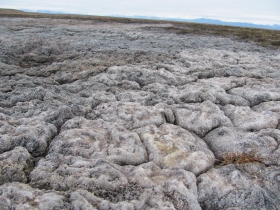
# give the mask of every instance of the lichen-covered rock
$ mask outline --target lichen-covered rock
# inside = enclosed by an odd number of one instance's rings
[[[41,210],[58,209],[69,209],[70,207],[67,197],[63,193],[52,191],[48,191],[31,188],[29,185],[15,182],[16,183],[7,183],[0,186],[0,206],[2,210],[11,209],[37,209]]]
[[[81,189],[73,193],[71,197],[74,206],[82,208],[95,208],[99,209],[122,208],[140,209],[147,208],[162,208],[164,209],[168,207],[172,209],[200,209],[197,200],[196,178],[194,174],[181,169],[169,170],[161,170],[155,163],[151,162],[137,166],[120,166],[112,164],[102,159],[91,161],[87,159],[56,156],[53,160],[50,157],[40,161],[38,168],[33,171],[31,175],[31,185],[39,188],[44,187],[58,190]],[[55,160],[56,165],[51,165]]]
[[[203,81],[198,81],[194,83],[187,84],[178,88],[175,92],[171,92],[170,95],[177,103],[201,103],[205,101],[209,100],[216,104],[226,105],[227,104],[233,104],[239,106],[244,106],[249,105],[249,102],[245,99],[239,96],[231,94],[228,94],[224,88],[220,86],[219,82],[216,83],[218,84],[213,85],[213,80],[208,81],[202,80]],[[231,85],[229,80],[227,85]],[[224,85],[222,80],[221,85]]]
[[[267,102],[264,102],[260,104],[253,107],[252,106],[252,110],[257,112],[270,111],[275,112],[279,114],[280,114],[280,101],[271,101]]]
[[[127,23],[96,19],[14,18],[2,17],[0,8],[0,189],[0,209],[69,209],[73,210],[94,209],[172,209],[176,210],[211,209],[279,209],[280,110],[279,106],[280,96],[280,49],[265,48],[250,42],[244,42],[220,36],[197,35],[190,25],[186,26],[173,23],[133,22]]]
[[[152,106],[144,106],[137,103],[129,102],[109,102],[111,103],[100,104],[93,112],[90,116],[92,119],[96,119],[100,118],[108,122],[115,122],[123,126],[128,129],[134,129],[146,126],[152,124],[159,126],[162,124],[167,122],[165,115],[171,115],[168,113],[172,113],[171,109],[167,107],[164,107],[159,104]],[[170,117],[167,118],[170,119]]]
[[[12,150],[11,151],[0,154],[0,185],[4,183],[11,182],[19,182],[26,183],[28,180],[30,171],[33,169],[34,165],[32,157],[25,148],[21,147],[17,147]]]
[[[245,86],[246,84],[246,80],[245,78],[241,78],[232,76],[228,77],[216,77],[204,79],[199,80],[200,83],[207,85],[211,85],[211,87],[217,87],[217,86],[222,88],[226,91],[228,91],[234,88],[241,87]]]
[[[177,86],[178,85],[183,85],[190,82],[195,80],[196,78],[192,77],[188,75],[182,75],[178,72],[179,73],[173,72],[171,72],[163,68],[157,69],[158,70],[153,70],[145,68],[123,67],[113,66],[115,67],[110,67],[107,71],[109,78],[115,81],[127,80],[136,82],[142,87],[155,82],[159,82],[163,84],[173,85]]]
[[[206,173],[201,175],[198,179],[198,184],[199,202],[202,208],[207,209],[236,209],[234,208],[243,209],[273,209],[277,210],[279,206],[278,200],[269,191],[262,183],[262,180],[258,180],[258,177],[264,175],[262,171],[259,171],[259,173],[255,173],[255,171],[251,171],[251,174],[245,173],[240,170],[234,165],[228,165],[215,169],[211,169]],[[275,176],[271,177],[265,177],[271,181],[275,180]],[[274,191],[278,187],[273,187]],[[248,169],[251,166],[247,166]]]
[[[87,99],[86,104],[88,104],[92,107],[90,108],[95,108],[97,106],[102,103],[115,102],[116,100],[116,98],[114,94],[108,92],[102,91],[98,92],[97,92],[92,95],[92,96]]]
[[[79,188],[83,188],[89,190],[94,190],[95,187],[106,188],[113,190],[123,185],[127,184],[127,178],[116,168],[109,162],[104,159],[98,159],[92,160],[76,156],[73,157],[69,156],[64,157],[64,156],[57,154],[47,155],[46,159],[40,160],[37,167],[31,172],[30,177],[32,185],[38,187],[43,187],[48,189],[63,190],[67,190]]]
[[[167,98],[167,99],[156,94],[150,92],[142,91],[137,92],[135,91],[126,91],[121,93],[120,93],[116,96],[118,100],[118,101],[131,102],[136,102],[146,106],[153,106],[159,103],[172,104],[174,104],[174,102],[171,98]]]
[[[57,131],[56,127],[53,125],[45,122],[38,119],[30,118],[14,119],[10,117],[0,113],[0,121],[3,125],[0,130],[1,141],[0,142],[0,153],[11,150],[17,146],[21,146],[25,147],[28,151],[30,153],[35,157],[39,156],[44,154],[47,148],[49,142],[55,135]]]
[[[196,174],[200,174],[208,169],[213,165],[214,161],[214,156],[205,143],[198,137],[193,135],[189,131],[185,130],[180,127],[168,124],[164,124],[158,128],[155,126],[149,126],[136,130],[143,142],[147,149],[147,152],[149,156],[149,160],[154,162],[162,168],[167,168],[172,169],[181,168],[192,172]]]
[[[77,206],[90,206],[90,208],[105,209],[124,209],[124,208],[137,210],[144,209],[192,209],[197,210],[201,209],[197,201],[196,177],[191,173],[183,170],[176,170],[172,171],[168,170],[162,170],[152,162],[144,164],[137,167],[127,166],[123,168],[124,172],[134,184],[130,186],[123,187],[120,192],[106,191],[102,192],[90,193],[85,190],[76,190],[70,197]],[[113,195],[117,192],[117,196]]]
[[[234,126],[243,130],[250,131],[257,131],[262,129],[271,128],[276,128],[278,124],[278,119],[280,119],[280,116],[274,113],[269,111],[259,113],[251,110],[250,107],[238,107],[231,105],[226,105],[223,109],[223,110],[228,118],[230,118],[234,125]]]
[[[117,163],[121,165],[138,165],[147,161],[147,154],[144,146],[137,133],[127,130],[122,126],[115,123],[111,123],[100,120],[92,121],[81,117],[77,117],[66,122],[61,129],[60,133],[52,142],[49,148],[49,154],[53,153],[71,156],[78,156],[90,159],[105,158],[114,163]]]
[[[222,160],[224,158],[228,155],[241,155],[245,154],[249,155],[253,155],[262,162],[268,165],[275,164],[279,165],[280,151],[279,146],[280,138],[280,134],[279,130],[273,129],[269,129],[254,133],[249,133],[238,129],[226,127],[221,127],[214,130],[205,136],[204,140],[210,148],[213,153],[218,160]]]
[[[180,126],[193,132],[202,137],[206,135],[207,133],[215,128],[222,126],[231,126],[232,124],[231,122],[224,114],[219,108],[218,106],[214,104],[210,101],[206,101],[198,105],[196,104],[180,105],[174,106],[173,111],[174,109],[174,114],[176,118],[176,124]]]
[[[232,89],[228,92],[231,94],[240,96],[249,101],[251,106],[254,106],[259,104],[263,102],[274,101],[280,100],[280,97],[279,88],[274,88],[270,90],[265,88],[266,87],[246,87],[247,86],[240,88],[240,87]]]

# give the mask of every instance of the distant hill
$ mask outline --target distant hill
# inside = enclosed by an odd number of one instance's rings
[[[117,17],[121,17],[136,18],[143,19],[162,20],[174,21],[185,22],[201,23],[206,24],[221,25],[230,26],[241,27],[258,28],[265,29],[280,30],[280,25],[275,24],[273,25],[265,25],[249,23],[241,22],[227,22],[219,20],[202,18],[196,19],[191,19],[173,18],[163,18],[152,16],[129,16],[117,15],[113,15],[111,16]]]
[[[219,20],[203,18],[195,19],[172,18],[165,18],[153,16],[138,16],[140,15],[134,16],[130,16],[120,15],[112,14],[114,15],[109,15],[113,17],[132,18],[139,19],[158,20],[175,21],[182,22],[199,23],[217,25],[221,25],[239,27],[258,28],[263,29],[280,30],[280,25],[275,24],[273,25],[267,25],[257,24],[242,22],[228,22]],[[26,12],[31,12],[49,14],[67,14],[67,13],[59,11],[45,10],[33,10],[23,9],[22,11],[18,10],[6,10],[9,11],[15,11],[19,13],[23,11]]]
[[[238,22],[226,22],[218,20],[211,19],[199,18],[201,19],[185,20],[187,22],[192,22],[201,23],[210,24],[221,25],[234,26],[243,27],[258,28],[267,29],[280,30],[280,25],[275,25],[277,24],[271,25],[263,25],[250,23]],[[177,20],[180,21],[185,21],[183,20]]]
[[[34,10],[24,9],[21,11],[28,12],[34,12],[38,13],[53,14],[68,14],[63,12],[58,11],[46,10]]]

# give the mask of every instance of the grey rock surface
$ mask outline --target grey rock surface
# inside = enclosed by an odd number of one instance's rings
[[[224,37],[174,33],[172,23],[132,23],[102,22],[95,20],[12,18],[0,17],[0,209],[67,209],[71,210],[96,209],[177,209],[182,210],[211,209],[280,209],[280,50],[261,47],[249,42],[243,42]]]
[[[69,209],[70,206],[67,198],[63,192],[62,193],[53,191],[47,191],[43,190],[35,189],[26,184],[15,182],[11,183],[7,183],[0,186],[0,205],[1,209],[5,210],[14,209],[40,209],[44,210],[53,209]]]
[[[183,128],[187,129],[193,132],[202,137],[204,137],[207,133],[215,128],[222,126],[232,126],[232,124],[230,120],[225,116],[224,112],[220,110],[218,106],[207,100],[201,103],[197,104],[188,104],[178,105],[174,106],[174,114],[176,118],[176,124],[177,124]]]
[[[156,125],[149,126],[136,130],[147,149],[147,152],[149,156],[149,160],[154,162],[162,168],[168,168],[172,169],[181,168],[194,173],[195,174],[199,174],[207,170],[214,164],[215,158],[212,152],[208,148],[203,140],[178,126],[167,124],[163,124],[158,129]]]
[[[214,169],[212,169],[198,178],[198,185],[199,201],[203,209],[274,209],[279,209],[279,198],[275,197],[275,193],[279,193],[279,181],[276,181],[277,185],[275,186],[267,186],[262,182],[275,183],[275,178],[277,179],[273,173],[279,170],[279,168],[271,167],[265,168],[258,165],[251,164],[250,166],[246,165],[241,169],[234,165],[229,165]],[[265,179],[263,178],[262,169],[265,170]],[[266,173],[273,174],[269,177]],[[256,177],[251,177],[253,173]]]
[[[226,116],[231,119],[235,127],[248,131],[256,131],[269,128],[276,128],[278,124],[279,119],[280,119],[279,115],[277,116],[276,114],[269,111],[255,112],[250,109],[250,107],[240,107],[242,106],[236,107],[232,105],[226,105],[223,109],[224,112]]]
[[[254,154],[262,159],[262,163],[269,165],[279,165],[279,161],[280,155],[279,145],[280,133],[278,129],[266,129],[259,132],[245,132],[239,129],[226,127],[221,127],[214,130],[207,135],[204,139],[207,144],[215,155],[216,159],[222,159],[228,154]],[[224,140],[227,139],[227,141]]]
[[[28,182],[29,176],[30,171],[34,168],[34,162],[32,157],[25,148],[21,147],[17,147],[12,150],[11,151],[0,154],[0,184],[2,184],[10,182],[20,182],[24,183]]]

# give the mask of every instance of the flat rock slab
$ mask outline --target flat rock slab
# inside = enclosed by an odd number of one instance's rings
[[[146,150],[139,136],[136,132],[130,131],[121,126],[116,123],[111,123],[100,120],[88,120],[82,117],[78,117],[67,121],[62,127],[59,135],[51,143],[48,154],[61,154],[71,156],[79,156],[90,159],[105,158],[114,163],[117,163],[121,165],[138,165],[147,162],[147,155]]]
[[[173,23],[130,23],[106,22],[99,20],[86,20],[43,18],[10,18],[0,17],[0,209],[80,209],[161,209],[165,210],[234,209],[279,209],[280,167],[280,50],[258,46],[251,42],[244,42],[220,36],[192,34],[186,26]]]
[[[20,182],[24,183],[28,182],[28,176],[30,172],[34,167],[34,162],[32,157],[25,148],[21,147],[17,147],[12,150],[11,151],[0,154],[0,184],[3,184],[9,182]]]
[[[196,174],[202,173],[208,169],[213,165],[215,160],[214,156],[202,139],[196,136],[185,130],[180,127],[168,124],[164,124],[158,128],[155,126],[149,126],[136,130],[144,144],[147,150],[149,156],[149,160],[154,162],[162,168],[168,168],[172,169],[181,168],[192,172]]]
[[[204,101],[203,103],[199,104],[195,104],[179,105],[173,106],[174,114],[176,118],[176,124],[177,124],[183,128],[187,129],[193,132],[202,137],[204,137],[207,133],[215,128],[223,126],[232,126],[232,123],[224,114],[219,108],[218,106],[214,104],[210,101]]]
[[[256,131],[269,128],[276,128],[278,124],[278,119],[279,121],[280,117],[275,114],[275,113],[267,111],[260,112],[255,112],[250,109],[250,107],[236,107],[232,105],[226,105],[223,109],[226,115],[227,116],[231,119],[235,127],[248,131]]]
[[[270,165],[279,165],[280,152],[279,147],[280,134],[279,130],[269,129],[263,130],[259,132],[252,133],[245,132],[239,129],[224,127],[220,127],[209,133],[204,139],[205,141],[213,152],[218,160],[222,160],[228,155],[234,156],[247,155],[252,155],[261,162]],[[224,140],[227,139],[227,141]]]
[[[51,209],[69,209],[70,207],[67,201],[67,198],[64,193],[57,192],[53,191],[46,191],[33,188],[26,184],[14,182],[15,183],[7,183],[0,186],[0,206],[2,210],[8,210],[12,208],[21,209],[40,209],[44,210]]]
[[[279,180],[277,181],[279,174],[274,173],[279,170],[279,167],[271,167],[265,168],[259,165],[250,164],[252,166],[245,165],[243,169],[240,169],[233,165],[229,165],[214,169],[209,170],[206,174],[201,175],[198,179],[198,184],[199,200],[202,208],[211,209],[228,209],[237,207],[241,209],[278,209],[279,205],[279,198],[276,198],[276,193],[279,193]],[[251,180],[249,173],[256,174],[255,178]],[[278,183],[274,186],[261,183]],[[239,199],[232,199],[237,198]]]

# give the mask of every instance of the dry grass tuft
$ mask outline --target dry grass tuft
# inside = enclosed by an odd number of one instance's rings
[[[218,165],[223,166],[223,165],[234,164],[238,165],[248,163],[260,163],[262,162],[262,158],[254,152],[247,154],[240,154],[236,153],[226,154],[224,158],[220,160],[217,160]]]

